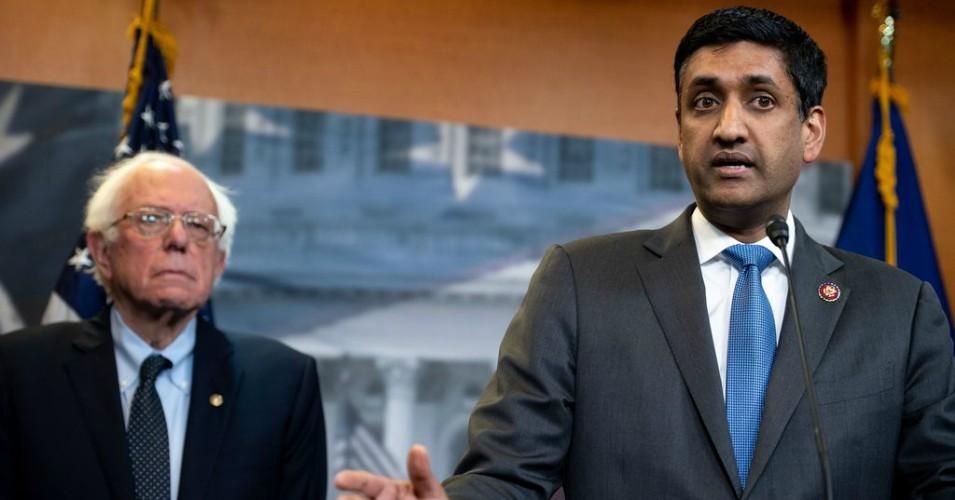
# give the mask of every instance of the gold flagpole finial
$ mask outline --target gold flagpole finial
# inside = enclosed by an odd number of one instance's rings
[[[894,1],[882,0],[873,5],[872,15],[876,20],[880,22],[879,28],[880,40],[880,65],[884,66],[887,70],[891,80],[894,55],[896,29],[895,25],[898,17],[898,10]]]

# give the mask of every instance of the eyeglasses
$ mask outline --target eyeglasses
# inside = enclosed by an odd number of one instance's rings
[[[199,245],[203,245],[211,239],[219,239],[224,233],[226,228],[214,215],[197,212],[189,212],[177,214],[165,209],[146,207],[125,213],[111,225],[115,225],[125,220],[129,219],[142,237],[149,238],[165,235],[169,230],[176,219],[180,219],[191,241]]]

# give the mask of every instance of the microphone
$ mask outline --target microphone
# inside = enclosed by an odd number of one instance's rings
[[[788,256],[785,249],[789,239],[789,229],[785,219],[778,215],[772,215],[766,226],[766,233],[772,242],[783,251],[785,268],[789,270]]]
[[[804,337],[801,329],[796,298],[793,288],[793,280],[789,258],[786,248],[789,238],[789,229],[785,219],[778,215],[772,215],[766,226],[766,234],[774,244],[782,250],[784,267],[788,282],[788,302],[794,321],[796,335],[807,398],[810,409],[816,447],[818,452],[825,490],[825,498],[829,500],[833,499],[831,473],[827,449],[822,431],[815,391],[811,376],[805,351]]]

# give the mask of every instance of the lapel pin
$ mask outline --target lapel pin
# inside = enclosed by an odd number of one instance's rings
[[[221,406],[222,405],[224,401],[223,396],[217,393],[213,393],[209,398],[209,402],[212,406],[217,408]]]
[[[841,296],[841,290],[838,285],[832,282],[823,282],[818,289],[818,295],[823,300],[831,303],[837,301]]]

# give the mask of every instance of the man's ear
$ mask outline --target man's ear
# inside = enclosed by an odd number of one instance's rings
[[[87,248],[91,256],[94,261],[99,273],[102,278],[107,280],[111,278],[112,274],[111,263],[109,256],[110,248],[103,233],[90,231],[86,235]]]
[[[820,153],[823,146],[826,134],[826,118],[824,110],[821,106],[813,106],[809,111],[802,125],[803,157],[804,163],[810,163],[816,160]]]

